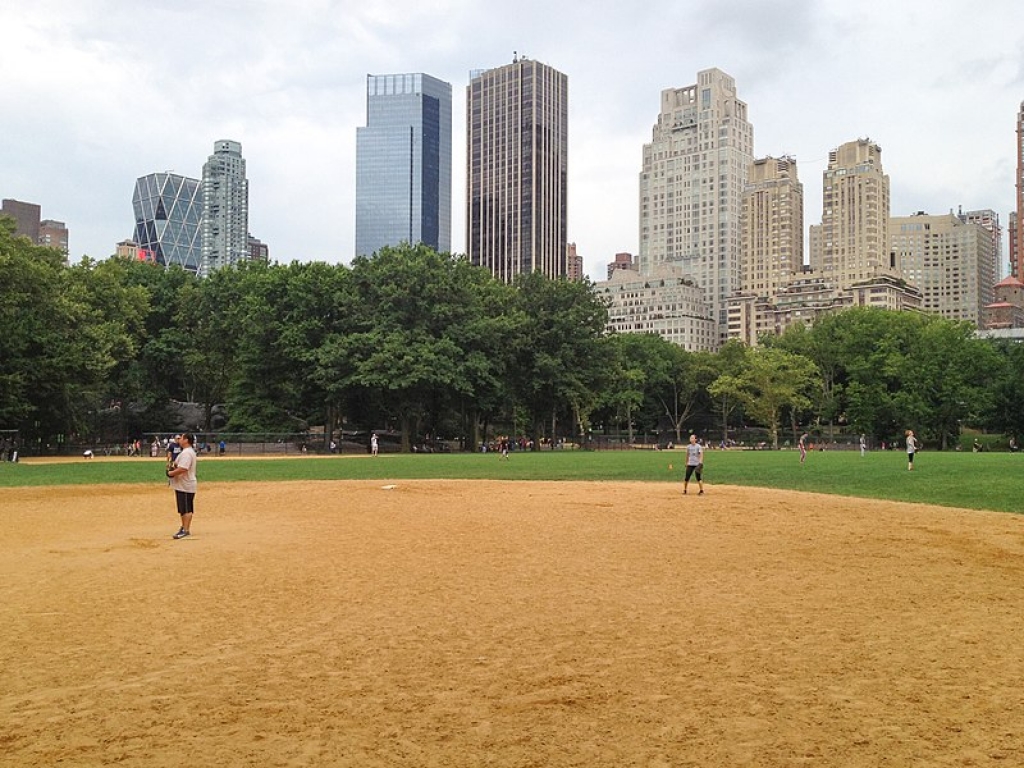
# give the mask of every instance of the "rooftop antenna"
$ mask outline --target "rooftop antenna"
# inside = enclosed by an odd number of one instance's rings
[[[513,54],[513,63],[517,63],[518,59],[517,51],[514,51]]]

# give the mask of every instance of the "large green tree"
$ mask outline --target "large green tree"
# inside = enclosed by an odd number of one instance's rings
[[[747,414],[768,429],[773,448],[779,449],[779,432],[784,408],[803,408],[810,402],[807,393],[813,383],[815,372],[815,365],[810,359],[777,347],[760,346],[751,350],[746,357],[746,366],[736,378],[736,387],[733,393],[743,402]]]
[[[326,442],[344,414],[344,392],[330,371],[324,371],[321,359],[324,347],[353,328],[359,307],[353,294],[350,271],[342,265],[292,262],[288,265],[249,264],[235,269],[238,294],[225,312],[229,338],[237,335],[233,375],[228,397],[232,428],[242,431],[290,432],[303,431],[314,425],[324,425]],[[213,294],[220,298],[223,290]]]
[[[333,338],[321,358],[322,366],[333,371],[350,391],[362,390],[364,399],[380,402],[384,415],[400,424],[402,450],[410,450],[413,436],[421,432],[436,433],[442,412],[457,408],[479,392],[493,394],[499,383],[507,351],[508,326],[496,321],[506,304],[499,292],[491,290],[478,268],[471,267],[464,257],[438,253],[423,244],[384,247],[372,257],[359,257],[352,263],[352,276],[361,311],[352,333],[343,338]]]
[[[14,236],[10,220],[0,220],[0,327],[4,328],[0,338],[0,419],[7,428],[19,428],[27,440],[38,442],[63,442],[73,435],[94,433],[103,411],[121,406],[108,400],[108,379],[119,364],[135,356],[148,298],[144,289],[125,285],[115,265],[95,263],[87,259],[68,268],[60,251],[30,244],[26,238]]]
[[[1000,341],[990,343],[990,348],[997,358],[992,364],[992,368],[986,372],[985,381],[990,388],[991,400],[987,423],[990,428],[1000,431],[1013,439],[1018,447],[1024,442],[1024,343]]]
[[[747,363],[751,350],[740,342],[735,340],[730,340],[725,343],[711,362],[710,381],[706,390],[713,410],[722,417],[722,443],[729,444],[729,425],[731,416],[742,407],[744,387],[740,377],[747,367]]]
[[[599,402],[599,393],[608,375],[608,366],[604,354],[605,348],[600,341],[607,325],[607,307],[595,294],[590,283],[548,278],[537,271],[518,276],[515,285],[513,311],[518,313],[521,329],[515,341],[515,359],[510,377],[517,402],[522,404],[530,414],[534,445],[539,446],[546,422],[550,424],[550,436],[554,440],[560,411],[575,422],[573,430],[584,435],[589,430],[591,414]]]

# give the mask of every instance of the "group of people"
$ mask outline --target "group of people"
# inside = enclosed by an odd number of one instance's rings
[[[908,472],[913,470],[915,454],[921,449],[921,443],[912,430],[908,429],[905,432],[906,449],[908,460]],[[805,432],[800,436],[798,444],[800,455],[800,464],[805,463],[808,447],[809,434]],[[867,447],[867,440],[865,434],[861,434],[859,440],[859,449],[862,457],[866,455]]]
[[[180,528],[172,537],[178,541],[191,535],[191,524],[194,513],[197,479],[196,470],[197,456],[194,446],[195,437],[189,433],[182,433],[168,441],[166,474],[169,484],[175,493],[177,511],[180,517]],[[691,434],[686,449],[686,465],[682,493],[687,494],[691,479],[695,479],[698,485],[698,495],[704,495],[703,475],[704,463],[704,445],[696,436]],[[913,470],[914,458],[921,445],[913,431],[908,429],[905,436],[909,471]],[[805,433],[799,438],[800,460],[802,465],[806,459],[809,434]],[[508,458],[510,440],[505,436],[500,442],[500,451],[503,458]],[[378,438],[374,433],[371,438],[371,455],[376,456],[378,452]],[[866,437],[861,434],[860,447],[862,456],[866,449]]]
[[[702,479],[704,460],[704,446],[698,439],[696,435],[691,435],[686,449],[687,457],[683,493],[688,494],[688,487],[691,477],[695,478],[699,485],[699,495],[705,494]],[[908,462],[908,471],[913,471],[915,454],[921,449],[921,443],[912,430],[907,429],[905,433],[906,447]],[[805,432],[800,437],[798,443],[801,464],[805,463],[808,451],[810,435]],[[867,453],[867,442],[866,435],[861,434],[859,440],[859,449],[862,457]]]

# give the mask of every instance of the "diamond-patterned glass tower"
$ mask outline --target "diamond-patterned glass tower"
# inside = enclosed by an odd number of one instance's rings
[[[137,179],[133,199],[133,206],[136,222],[134,239],[140,248],[152,252],[157,263],[166,266],[177,265],[196,273],[200,267],[203,202],[202,186],[199,180],[170,173],[154,173]]]

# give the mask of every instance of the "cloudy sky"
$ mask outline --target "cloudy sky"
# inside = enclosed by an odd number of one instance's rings
[[[349,262],[354,249],[355,128],[365,124],[365,75],[423,71],[453,84],[453,252],[465,251],[465,88],[471,71],[507,64],[516,52],[549,64],[569,76],[569,233],[593,278],[601,279],[615,252],[638,250],[637,191],[642,152],[658,113],[661,89],[693,85],[699,70],[716,67],[733,76],[753,127],[756,156],[792,154],[805,187],[805,224],[820,220],[822,174],[830,148],[866,136],[883,146],[883,167],[891,178],[893,215],[992,207],[1005,225],[1014,203],[1015,118],[1024,95],[1024,2],[992,0],[980,6],[948,0],[650,0],[644,3],[446,0],[33,0],[0,0],[0,196],[41,204],[43,216],[68,223],[72,257],[104,258],[133,233],[132,191],[139,175],[168,170],[197,178],[217,139],[241,141],[250,181],[250,230],[270,246],[272,260]]]

